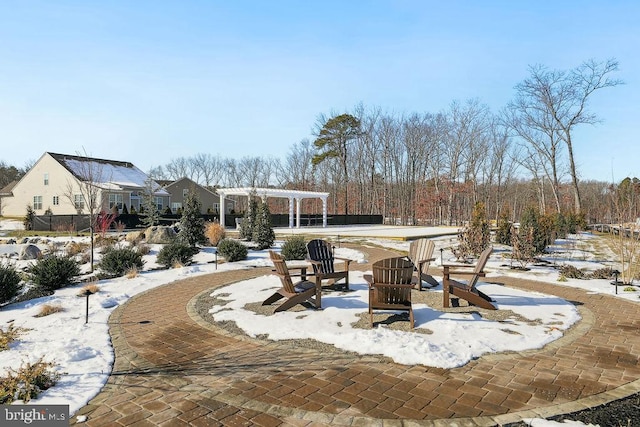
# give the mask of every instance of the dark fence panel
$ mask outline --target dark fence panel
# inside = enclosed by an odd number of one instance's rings
[[[88,215],[44,215],[34,217],[33,229],[37,231],[83,231],[89,229],[90,223]],[[381,215],[331,215],[327,217],[327,225],[379,224],[383,223]],[[143,228],[142,217],[137,214],[120,214],[115,219],[110,229],[115,229],[117,223],[123,223],[125,229]],[[323,219],[321,214],[302,214],[300,223],[302,227],[317,226],[322,226]],[[272,214],[272,226],[277,227],[289,227],[289,214]],[[160,225],[171,225],[180,221],[180,216],[163,214],[160,218]],[[236,229],[236,219],[241,219],[243,215],[230,214],[225,216],[225,228]],[[207,221],[219,221],[219,215],[207,214],[201,216]],[[297,223],[294,216],[294,227]]]
[[[88,230],[90,226],[89,215],[43,215],[41,216],[35,216],[33,220],[33,230],[38,231],[60,231],[71,232]]]

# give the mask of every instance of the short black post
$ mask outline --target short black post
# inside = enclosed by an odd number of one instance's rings
[[[89,298],[92,293],[91,291],[87,289],[84,293],[85,293],[86,297],[86,305],[85,324],[89,323],[88,322],[89,312]]]
[[[440,248],[441,260],[441,267],[443,264],[443,254],[444,248]]]

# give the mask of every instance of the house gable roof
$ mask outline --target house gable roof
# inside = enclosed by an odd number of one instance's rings
[[[179,179],[170,183],[170,184],[164,186],[167,190],[167,191],[171,192],[171,187],[176,186],[184,181],[186,181],[187,182],[189,186],[194,186],[199,188],[203,191],[209,193],[214,196],[218,195],[214,192],[213,192],[205,187],[190,179],[186,177],[183,177]]]
[[[129,162],[125,162],[72,155],[53,153],[47,153],[81,182],[86,182],[88,178],[93,179],[95,185],[107,190],[144,189],[147,185],[148,175]],[[154,188],[153,190],[155,195],[170,195],[167,191],[163,189],[154,181]]]
[[[10,196],[12,195],[12,191],[15,186],[19,181],[18,180],[14,180],[1,189],[0,190],[0,196]]]

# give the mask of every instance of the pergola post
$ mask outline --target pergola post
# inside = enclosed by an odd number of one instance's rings
[[[288,198],[289,202],[289,228],[293,228],[294,224],[294,200],[293,196]]]
[[[300,228],[301,224],[301,198],[296,198],[296,210],[297,214],[296,221],[296,228]]]
[[[220,198],[219,202],[220,210],[220,224],[224,230],[225,226],[225,194],[222,192],[218,191],[219,198]]]
[[[323,224],[323,228],[326,228],[327,226],[327,197],[322,197],[322,206]]]

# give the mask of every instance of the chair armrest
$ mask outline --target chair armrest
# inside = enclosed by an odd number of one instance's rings
[[[311,272],[307,271],[304,273],[302,273],[302,270],[307,270],[307,268],[305,267],[292,267],[288,268],[289,272],[289,276],[293,277],[312,276],[316,274],[312,271]],[[299,273],[293,273],[292,275],[291,271],[295,271],[297,270],[301,272]],[[272,272],[276,272],[276,270],[272,268]]]
[[[319,261],[314,260],[309,258],[305,258],[305,261],[311,264],[316,265],[320,265],[323,264]]]
[[[477,272],[465,270],[464,271],[458,270],[451,270],[448,266],[444,266],[443,273],[444,276],[449,276],[453,275],[458,276],[472,276],[476,275],[480,277],[485,277],[487,273],[483,272]]]
[[[368,283],[370,288],[373,286],[374,282],[373,276],[370,274],[366,274],[364,275],[363,276],[364,280]]]
[[[338,257],[334,257],[334,260],[339,260],[347,263],[347,264],[351,262],[353,262],[353,260],[346,258]]]

